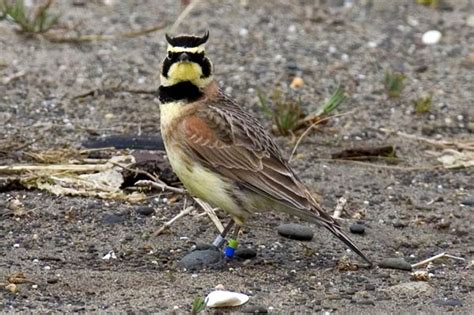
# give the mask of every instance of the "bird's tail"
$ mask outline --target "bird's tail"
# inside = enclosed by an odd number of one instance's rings
[[[341,231],[341,227],[336,223],[337,224],[332,224],[325,221],[320,221],[320,225],[321,224],[334,235],[359,256],[371,266],[373,265],[371,261],[366,257],[353,241],[345,234]]]
[[[371,266],[373,265],[371,261],[367,258],[352,240],[343,232],[341,227],[339,223],[322,209],[314,198],[309,198],[312,205],[312,210],[310,215],[308,212],[301,212],[298,214],[302,217],[319,224],[323,226],[328,230],[359,256]]]

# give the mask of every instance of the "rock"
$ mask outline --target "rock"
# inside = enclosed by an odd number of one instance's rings
[[[426,32],[425,32],[422,37],[422,42],[426,45],[433,45],[438,43],[441,39],[442,35],[440,31],[436,30],[431,30]]]
[[[408,225],[405,222],[401,221],[397,221],[393,222],[393,227],[398,228],[404,228]]]
[[[459,307],[463,306],[463,304],[461,300],[456,299],[452,298],[447,298],[449,299],[440,299],[433,301],[434,304],[442,306],[450,306],[454,307],[459,306]]]
[[[302,78],[298,77],[294,77],[290,85],[291,88],[296,89],[301,88],[304,84],[304,80]]]
[[[283,224],[279,226],[278,226],[277,230],[280,235],[287,238],[292,239],[304,241],[308,241],[312,240],[314,234],[312,230],[308,227],[302,225],[291,223],[289,224]]]
[[[365,286],[365,290],[370,291],[374,291],[376,287],[375,286],[374,284],[368,284]]]
[[[466,19],[466,24],[471,27],[474,27],[474,14],[469,15]]]
[[[350,232],[354,234],[364,234],[365,232],[365,226],[363,224],[355,223],[350,226]]]
[[[267,314],[268,312],[267,308],[265,306],[261,305],[249,305],[245,307],[244,307],[239,311],[242,313],[249,314]]]
[[[125,222],[126,219],[124,215],[120,214],[106,213],[102,218],[102,223],[111,225],[114,224],[119,224]]]
[[[388,289],[383,290],[391,295],[404,295],[409,298],[419,296],[428,296],[433,295],[434,291],[433,287],[426,282],[406,282],[408,283],[403,283],[386,288]]]
[[[467,206],[474,206],[474,198],[467,198],[462,201],[461,202],[462,205]]]
[[[49,278],[48,280],[47,278],[47,283],[50,284],[55,284],[60,280],[57,278]]]
[[[204,269],[215,269],[223,267],[225,261],[224,254],[214,247],[214,248],[205,249],[201,250],[197,249],[184,256],[179,263],[180,266],[190,271],[194,271]]]
[[[237,248],[233,256],[241,259],[251,259],[255,257],[256,257],[257,253],[254,249],[248,248]]]
[[[137,213],[141,215],[146,216],[152,215],[155,211],[153,207],[147,206],[141,206],[136,209]]]
[[[400,270],[411,271],[412,270],[412,266],[402,258],[388,258],[379,263],[379,268],[396,269]]]

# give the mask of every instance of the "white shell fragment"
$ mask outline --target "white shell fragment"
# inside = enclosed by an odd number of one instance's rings
[[[422,37],[422,42],[427,45],[431,45],[436,44],[441,40],[442,35],[440,31],[436,30],[431,30],[426,32],[425,32]]]
[[[239,306],[245,304],[249,300],[249,296],[245,295],[245,294],[228,291],[221,290],[217,290],[208,294],[205,300],[206,302],[206,306],[211,308],[226,307]]]

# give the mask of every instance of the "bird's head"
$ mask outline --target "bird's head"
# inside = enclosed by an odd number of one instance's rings
[[[212,64],[205,54],[205,44],[210,36],[208,30],[202,37],[191,35],[179,35],[173,38],[166,33],[166,39],[168,43],[167,55],[163,62],[161,72],[161,84],[164,86],[171,86],[181,82],[188,81],[200,88],[206,87],[212,80]]]

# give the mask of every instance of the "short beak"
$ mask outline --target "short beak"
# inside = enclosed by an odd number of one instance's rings
[[[179,59],[180,62],[188,62],[190,59],[188,54],[184,52],[180,54]]]

